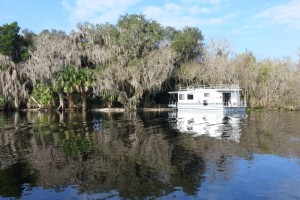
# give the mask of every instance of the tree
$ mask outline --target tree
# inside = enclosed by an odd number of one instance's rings
[[[20,40],[20,36],[19,34],[20,28],[17,23],[18,22],[14,22],[10,24],[4,24],[4,25],[0,27],[0,53],[11,58],[15,62],[20,60],[21,58],[21,53],[20,55],[21,50],[20,45],[21,47]]]
[[[35,50],[34,44],[34,40],[37,36],[36,34],[31,31],[27,29],[23,29],[25,30],[22,30],[21,41],[21,43],[23,47],[23,49],[21,53],[21,58],[23,61],[28,59],[30,57],[30,53],[28,52],[31,52]]]
[[[144,15],[128,15],[128,14],[120,17],[118,22],[117,27],[120,33],[118,40],[118,44],[121,48],[121,57],[124,61],[125,66],[131,60],[140,58],[148,54],[152,50],[157,49],[160,41],[161,41],[162,37],[163,30],[159,23],[155,21],[151,20],[147,20]]]
[[[183,62],[179,68],[176,68],[176,74],[179,84],[186,86],[192,84],[200,85],[205,84],[236,84],[235,71],[231,69],[231,66],[228,58],[231,51],[230,46],[226,40],[210,40],[202,50],[201,55],[201,59],[197,60],[194,60]]]
[[[201,53],[203,49],[203,43],[202,43],[204,38],[201,32],[198,28],[192,27],[185,27],[182,31],[178,31],[175,35],[174,40],[173,40],[171,45],[172,49],[176,51],[178,55],[178,61],[181,62],[188,62],[197,59],[201,58]]]
[[[62,94],[65,93],[69,104],[69,108],[71,108],[71,110],[74,106],[73,94],[76,90],[75,84],[76,80],[76,70],[74,67],[68,66],[59,71],[58,72],[55,77],[56,84],[55,87],[58,93],[60,98],[62,97]],[[64,105],[60,105],[61,108],[64,109]],[[60,100],[61,103],[61,98]]]
[[[38,105],[38,108],[51,108],[55,106],[56,101],[54,92],[52,87],[46,86],[39,84],[37,84],[34,89],[31,95],[30,96],[31,100]]]
[[[85,110],[86,108],[86,99],[91,86],[92,86],[94,80],[92,71],[88,69],[76,69],[75,67],[71,66],[67,66],[58,72],[55,77],[56,81],[56,89],[60,96],[64,93],[66,94],[69,105],[69,108],[73,109],[74,105],[74,98],[78,94],[79,94],[81,99],[82,109]],[[61,108],[65,107],[62,105],[60,105]]]
[[[299,102],[299,63],[294,63],[290,61],[270,60],[265,60],[258,62],[251,52],[247,51],[243,54],[233,55],[229,44],[226,40],[210,41],[204,45],[202,32],[196,27],[186,27],[180,31],[172,27],[162,27],[157,21],[146,19],[144,15],[127,15],[121,15],[116,25],[107,23],[94,25],[89,23],[79,24],[77,31],[73,31],[69,34],[58,30],[44,30],[38,36],[25,28],[19,35],[20,28],[16,22],[0,26],[0,96],[13,103],[15,108],[27,104],[32,96],[32,91],[36,92],[37,98],[41,98],[47,105],[49,94],[57,92],[60,100],[60,107],[64,108],[64,100],[67,99],[71,108],[76,99],[82,108],[86,108],[86,99],[92,90],[97,94],[105,94],[107,99],[111,96],[111,101],[117,101],[127,108],[135,108],[145,102],[152,102],[149,97],[154,98],[154,94],[164,91],[161,87],[174,87],[178,84],[188,85],[193,84],[240,84],[250,105],[254,107],[285,108],[295,107]],[[57,89],[52,91],[40,87],[39,85]]]
[[[45,30],[35,37],[34,42],[34,47],[30,52],[30,59],[25,63],[24,70],[29,78],[32,80],[33,84],[40,83],[44,85],[53,85],[55,80],[54,75],[58,71],[62,69],[66,65],[73,64],[80,65],[80,61],[78,61],[80,55],[75,54],[76,49],[69,38],[64,32],[60,31],[53,30],[50,32],[47,30]]]
[[[15,63],[10,63],[12,64],[9,64],[7,69],[3,71],[1,69],[0,72],[0,94],[2,94],[4,98],[8,100],[9,102],[13,103],[12,107],[17,109],[19,108],[21,103],[25,104],[28,99],[28,94],[31,87],[31,82],[26,75],[26,74],[22,73],[14,64]]]
[[[97,79],[97,91],[113,96],[118,95],[118,100],[126,108],[136,108],[139,104],[142,97],[145,91],[154,91],[160,88],[162,82],[164,82],[172,73],[175,55],[173,50],[171,50],[169,46],[162,45],[168,37],[163,36],[166,31],[156,21],[148,20],[142,15],[125,15],[120,17],[116,29],[110,28],[111,37],[108,40],[111,41],[111,45],[107,46],[104,44],[108,42],[102,42],[105,48],[111,49],[111,53],[115,59],[110,62],[108,66],[104,67],[100,65],[96,73]]]
[[[232,60],[231,63],[230,63],[237,75],[236,78],[237,79],[239,84],[243,90],[248,106],[251,107],[257,105],[255,102],[255,98],[258,98],[258,91],[261,89],[259,85],[260,79],[260,66],[252,52],[246,50],[244,53],[236,55]]]
[[[76,79],[75,83],[76,91],[79,92],[81,99],[81,106],[83,110],[86,110],[87,106],[86,101],[88,95],[91,90],[91,87],[95,85],[94,84],[95,80],[93,71],[89,69],[85,68],[83,69],[78,69],[76,73]]]
[[[123,104],[125,108],[133,109],[138,106],[143,95],[145,91],[155,91],[159,90],[163,82],[167,80],[171,75],[174,66],[175,54],[170,48],[166,47],[165,48],[158,50],[153,51],[143,58],[131,61],[128,67],[125,68],[117,64],[109,67],[97,73],[97,91],[108,91],[112,94],[118,95],[118,101]]]

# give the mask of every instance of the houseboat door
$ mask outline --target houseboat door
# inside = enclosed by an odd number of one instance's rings
[[[223,93],[223,105],[228,106],[231,101],[230,102],[231,98],[231,93]]]

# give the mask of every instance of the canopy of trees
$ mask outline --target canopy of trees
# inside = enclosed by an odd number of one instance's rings
[[[28,48],[32,46],[33,44],[33,38],[35,34],[31,32],[26,29],[23,31],[23,35],[19,35],[20,28],[17,23],[18,22],[13,22],[13,23],[0,26],[0,54],[6,56],[11,60],[15,62],[18,62],[27,58],[28,58]]]
[[[197,27],[186,27],[181,30],[170,27],[163,27],[156,21],[147,19],[142,15],[122,15],[116,24],[78,24],[77,29],[69,34],[56,30],[45,30],[37,35],[26,29],[19,34],[20,28],[16,22],[0,26],[0,101],[10,107],[45,108],[71,109],[76,108],[85,109],[92,105],[97,106],[102,105],[117,106],[132,109],[145,105],[166,104],[165,93],[180,86],[195,84],[239,84],[242,88],[249,105],[254,108],[287,109],[296,109],[300,104],[300,93],[299,64],[295,63],[289,59],[275,60],[267,59],[258,61],[250,51],[237,55],[232,52],[229,43],[225,40],[204,42],[203,34]]]

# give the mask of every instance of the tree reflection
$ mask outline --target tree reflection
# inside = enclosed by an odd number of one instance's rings
[[[38,178],[38,173],[34,170],[32,170],[28,164],[29,163],[23,162],[19,162],[17,163],[10,166],[10,167],[3,170],[0,170],[0,195],[3,197],[13,197],[20,198],[25,187],[25,185],[28,185],[30,189],[31,188],[36,186],[36,181]]]
[[[172,179],[174,185],[183,188],[183,191],[190,195],[194,195],[196,194],[201,183],[204,178],[203,174],[205,173],[205,164],[202,158],[198,156],[194,153],[192,151],[188,151],[183,148],[179,146],[178,146],[173,150],[175,151],[172,155],[172,160],[171,158],[172,165],[176,166],[177,171],[176,169],[174,176],[173,174]]]
[[[0,196],[21,198],[24,184],[34,187],[38,186],[47,189],[53,189],[58,192],[62,192],[64,188],[71,185],[76,187],[79,194],[92,194],[117,191],[119,197],[133,199],[157,198],[173,193],[177,188],[181,188],[188,195],[196,195],[199,191],[203,182],[207,180],[213,182],[220,180],[229,181],[235,169],[235,157],[243,157],[251,160],[253,152],[267,151],[263,148],[256,149],[263,144],[268,148],[268,152],[274,152],[274,144],[282,141],[284,137],[275,136],[262,124],[259,128],[264,130],[257,134],[250,128],[248,134],[242,133],[240,143],[225,139],[225,140],[208,137],[193,137],[170,128],[167,113],[138,113],[134,112],[124,113],[92,113],[71,112],[61,113],[55,112],[51,113],[43,112],[26,112],[22,113],[13,113],[1,116],[0,123],[0,170]],[[284,153],[287,148],[286,143],[296,154],[299,147],[291,147],[292,143],[283,142],[276,151]],[[10,176],[15,179],[9,180]]]

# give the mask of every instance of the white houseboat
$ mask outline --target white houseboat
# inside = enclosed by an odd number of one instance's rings
[[[223,85],[196,86],[180,87],[178,91],[174,91],[170,92],[171,96],[169,107],[180,109],[191,109],[212,110],[231,111],[238,112],[246,110],[246,102],[242,100],[241,89],[238,85],[227,85],[221,84]]]

